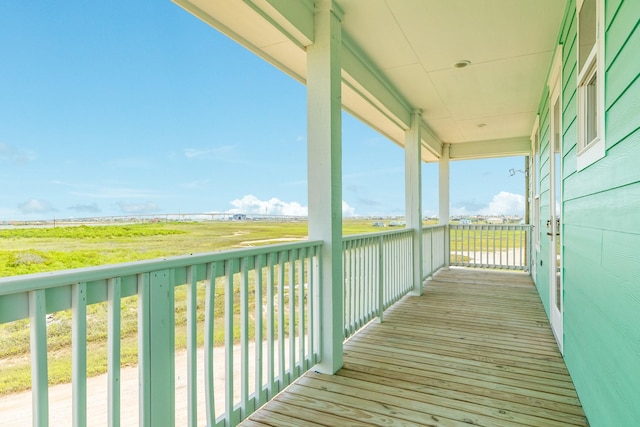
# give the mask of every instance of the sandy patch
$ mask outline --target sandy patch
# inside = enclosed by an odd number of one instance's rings
[[[257,244],[272,243],[280,242],[280,243],[284,242],[303,241],[308,239],[305,237],[284,237],[280,238],[275,238],[258,240],[244,241],[239,243],[239,246],[244,247],[251,247]]]

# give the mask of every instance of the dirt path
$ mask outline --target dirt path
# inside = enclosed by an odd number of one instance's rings
[[[32,395],[30,391],[0,397],[0,426],[5,427],[20,427],[32,425]],[[121,426],[138,426],[138,367],[128,367],[121,370]],[[88,424],[92,426],[107,426],[107,373],[99,376],[87,379],[87,414]],[[49,426],[72,426],[72,401],[71,384],[62,384],[49,387]],[[187,425],[187,351],[176,352],[175,366],[176,370],[176,426]],[[224,409],[225,365],[224,360],[224,347],[214,348],[215,390],[215,399],[216,415],[221,414]],[[206,425],[206,418],[204,380],[204,349],[199,349],[198,357],[198,425]],[[234,388],[236,399],[239,399],[240,389],[240,346],[234,346]],[[254,355],[255,348],[254,344],[250,342],[249,353]],[[253,380],[249,380],[251,394],[253,391]],[[250,363],[249,371],[253,373],[253,364]]]

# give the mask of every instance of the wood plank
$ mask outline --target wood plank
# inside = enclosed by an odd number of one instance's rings
[[[457,343],[480,346],[514,352],[527,351],[531,357],[536,357],[553,360],[562,358],[556,348],[550,347],[556,343],[547,339],[546,344],[537,343],[536,347],[528,343],[529,336],[523,336],[517,341],[510,343],[506,343],[507,339],[501,340],[492,340],[485,338],[490,326],[476,327],[467,323],[441,320],[438,329],[432,328],[418,331],[406,325],[397,326],[392,324],[386,323],[371,333],[378,336],[400,336],[408,340],[422,341],[426,339],[433,339],[448,342],[452,341]],[[438,320],[431,317],[427,317],[420,320],[433,322]]]
[[[567,425],[567,423],[576,424],[584,423],[584,418],[579,416],[573,416],[566,413],[562,414],[563,419],[561,423],[557,422],[558,413],[538,409],[534,410],[525,405],[508,404],[486,396],[466,396],[461,393],[444,396],[442,389],[434,388],[428,393],[428,389],[418,385],[412,387],[410,382],[395,380],[386,384],[378,381],[372,381],[370,376],[363,380],[345,376],[341,374],[330,376],[314,373],[310,373],[298,383],[305,385],[316,386],[313,380],[321,382],[323,389],[329,390],[327,383],[363,390],[355,394],[364,395],[372,399],[372,393],[379,393],[406,399],[411,399],[436,404],[440,406],[466,411],[470,410],[478,414],[510,421],[512,412],[517,408],[519,422],[527,422],[531,425],[537,426],[542,424],[561,427]]]
[[[543,384],[531,382],[525,382],[521,379],[503,378],[499,378],[489,373],[475,372],[467,370],[463,372],[459,370],[438,365],[424,364],[417,365],[413,364],[410,366],[419,366],[415,368],[404,367],[406,365],[394,365],[389,363],[390,359],[386,357],[380,357],[366,352],[354,354],[350,348],[348,353],[345,354],[345,361],[347,357],[353,357],[357,360],[372,366],[385,367],[396,366],[403,371],[417,373],[427,373],[435,377],[450,378],[460,378],[460,381],[474,381],[480,384],[493,384],[497,387],[506,386],[516,389],[521,389],[525,388],[530,391],[536,391],[540,393],[547,393],[564,396],[570,399],[577,399],[576,392],[565,388],[555,387],[550,384]]]
[[[562,358],[558,350],[536,290],[527,274],[509,273],[453,268],[438,274],[428,283],[422,296],[404,298],[386,312],[384,323],[371,322],[344,344],[344,367],[332,376],[309,372],[249,418],[260,425],[305,426],[315,425],[460,426],[471,424],[489,426],[583,426],[588,425]]]
[[[342,416],[365,422],[372,425],[413,426],[417,425],[455,427],[469,426],[467,424],[483,425],[477,419],[470,416],[465,416],[458,420],[449,417],[457,415],[447,409],[423,404],[420,410],[416,410],[415,406],[420,406],[420,402],[410,401],[399,402],[400,399],[394,400],[394,403],[380,402],[372,399],[371,394],[364,397],[354,396],[352,391],[346,390],[343,394],[321,388],[304,387],[297,384],[280,398],[281,401],[289,401],[293,399],[312,408],[328,412],[334,411]],[[424,409],[432,409],[435,413],[429,413]],[[451,416],[441,415],[442,412]]]
[[[352,347],[356,347],[364,352],[374,352],[374,354],[381,354],[384,352],[388,354],[398,361],[404,361],[420,363],[423,359],[434,363],[440,363],[446,366],[462,370],[467,369],[476,369],[489,370],[493,372],[508,373],[526,376],[529,380],[542,382],[555,381],[567,388],[573,388],[573,385],[569,377],[565,374],[553,373],[529,369],[526,367],[515,367],[472,360],[467,358],[436,354],[430,353],[426,353],[419,349],[410,349],[397,346],[381,349],[379,345],[360,341],[356,342],[352,342]]]
[[[427,343],[409,341],[396,337],[385,337],[385,341],[388,346],[392,346],[399,348],[407,347],[426,352],[437,357],[438,355],[465,358],[469,363],[478,362],[488,363],[497,367],[525,367],[540,374],[558,374],[565,375],[568,374],[561,359],[553,364],[547,361],[543,361],[539,360],[534,363],[525,356],[521,355],[514,356],[510,355],[505,355],[503,352],[469,351],[463,348],[457,348],[449,344],[437,345],[432,340]],[[355,342],[371,342],[376,344],[380,341],[369,336],[363,336],[353,340]]]
[[[551,345],[555,342],[548,331],[539,326],[532,328],[523,328],[515,326],[508,326],[501,324],[492,324],[476,320],[481,313],[474,313],[473,319],[466,319],[446,311],[438,312],[434,310],[430,315],[423,315],[415,314],[411,317],[409,313],[392,317],[388,320],[395,320],[395,324],[384,323],[385,328],[381,328],[379,332],[397,331],[406,335],[419,337],[429,335],[437,335],[442,338],[451,337],[460,338],[466,336],[480,340],[504,342],[504,340],[509,340],[521,346],[536,346],[540,343],[544,344],[545,353],[560,354]],[[413,327],[420,324],[429,324],[424,322],[438,322],[438,328],[421,328],[417,330]],[[407,323],[413,319],[413,324]],[[549,328],[548,322],[544,327]],[[533,345],[530,341],[536,341]],[[391,328],[385,329],[387,325]]]
[[[399,411],[403,408],[396,408],[389,405],[381,405],[377,408],[372,408],[370,402],[363,398],[347,397],[334,395],[330,393],[317,392],[313,389],[297,387],[292,387],[278,398],[279,402],[305,407],[316,411],[316,418],[321,426],[321,421],[326,413],[332,413],[349,420],[346,425],[351,425],[354,421],[368,425],[395,426],[416,426],[415,419],[421,418],[422,425],[428,426],[447,427],[463,427],[462,423],[453,420],[415,416],[412,418],[409,410],[397,417]],[[407,421],[407,417],[413,420]]]
[[[478,319],[482,313],[476,312],[472,316],[462,317],[451,312],[444,311],[440,313],[434,311],[429,315],[423,315],[419,317],[422,324],[427,324],[423,322],[438,322],[439,330],[446,331],[452,331],[455,335],[459,335],[464,332],[480,339],[485,337],[490,338],[498,336],[501,343],[511,335],[516,335],[512,342],[526,347],[531,339],[549,344],[554,343],[547,331],[540,331],[541,327],[537,326],[529,328],[524,328],[517,325],[508,325],[503,322],[488,322]],[[398,315],[387,320],[395,320],[398,324],[391,324],[393,330],[397,330],[408,334],[413,334],[418,336],[430,333],[433,329],[417,330],[411,327],[419,323],[415,321],[417,314],[411,316],[409,312],[403,315]],[[558,354],[556,349],[549,347],[541,348],[545,353]],[[413,324],[407,323],[413,319]],[[445,315],[447,319],[442,319]]]
[[[407,389],[413,389],[424,392],[435,392],[439,395],[457,398],[461,400],[468,398],[477,400],[479,395],[481,400],[488,397],[499,402],[504,405],[515,403],[526,412],[535,413],[540,409],[546,411],[561,414],[565,413],[583,416],[583,411],[579,405],[571,405],[543,398],[537,398],[510,392],[504,392],[493,389],[435,379],[430,377],[399,373],[383,369],[367,369],[366,372],[358,370],[359,366],[350,364],[340,371],[338,376],[365,380],[373,383],[390,384]]]
[[[370,424],[351,419],[345,418],[332,413],[323,412],[319,414],[316,410],[310,409],[305,406],[300,406],[290,402],[284,403],[276,399],[265,411],[264,419],[269,420],[274,419],[279,421],[275,423],[278,427],[287,425],[288,422],[293,427],[299,427],[323,425],[334,427],[347,424],[354,427],[366,427]]]

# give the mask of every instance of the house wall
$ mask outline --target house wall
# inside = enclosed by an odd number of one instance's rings
[[[576,75],[576,1],[571,0],[559,38],[563,48],[563,121],[563,205],[564,357],[591,426],[623,426],[638,425],[640,418],[640,81],[639,75],[640,67],[640,2],[636,0],[605,0],[605,157],[577,172]],[[541,180],[541,251],[537,265],[537,285],[548,314],[549,306],[548,240],[544,234],[549,212],[549,118],[548,93],[543,95],[539,110],[542,152],[539,176]]]

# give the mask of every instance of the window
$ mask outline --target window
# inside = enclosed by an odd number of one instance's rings
[[[604,131],[604,90],[603,77],[604,73],[603,12],[603,0],[577,0],[578,33],[578,127],[578,148],[577,167],[579,171],[605,156]]]

